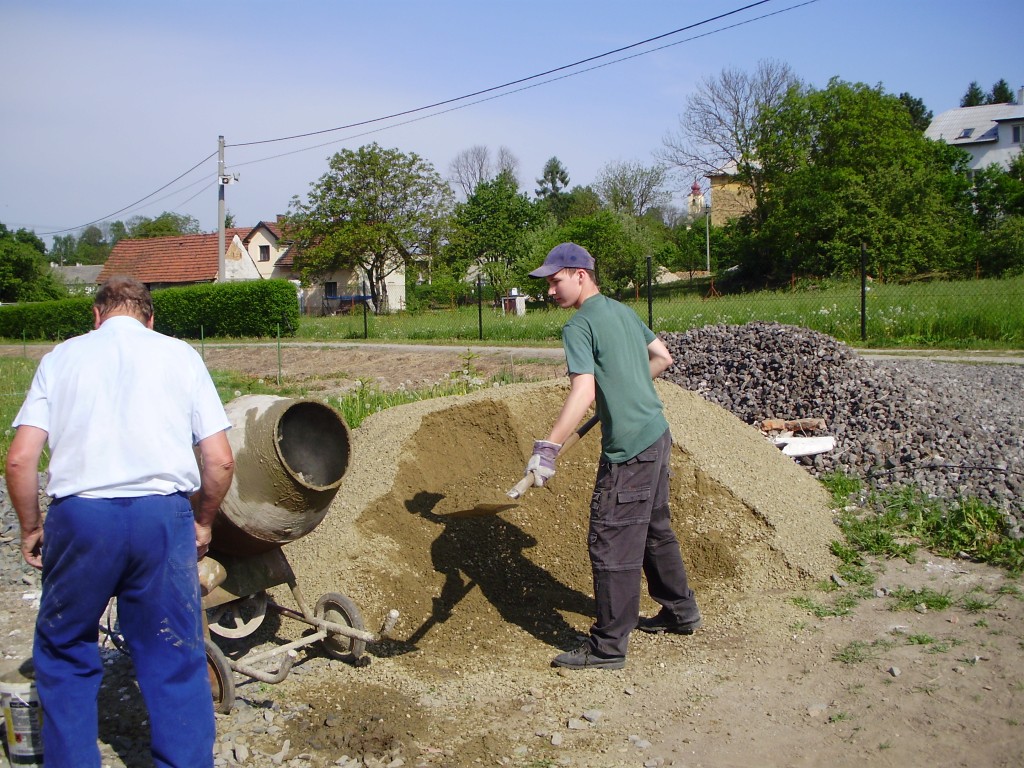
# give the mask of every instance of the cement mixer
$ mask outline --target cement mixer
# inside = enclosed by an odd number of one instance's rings
[[[377,633],[367,631],[359,609],[351,599],[338,592],[321,596],[311,611],[281,547],[312,532],[326,515],[350,461],[349,428],[338,411],[318,401],[246,394],[224,406],[233,427],[227,433],[235,458],[235,475],[214,524],[210,552],[198,565],[205,612],[206,655],[216,710],[223,713],[231,712],[235,698],[234,672],[267,683],[281,682],[288,674],[300,648],[319,642],[326,655],[362,666],[366,644],[384,638],[398,619],[398,611],[390,610]],[[268,611],[309,624],[315,631],[292,643],[230,660],[213,641],[214,637],[237,639],[250,635],[261,626]],[[116,624],[116,606],[112,605],[100,629],[124,652]],[[281,585],[289,586],[297,610],[271,601],[266,590]]]

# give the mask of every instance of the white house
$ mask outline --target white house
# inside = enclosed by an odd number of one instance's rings
[[[944,141],[948,144],[960,147],[970,154],[969,166],[971,171],[976,171],[995,163],[1007,168],[1014,157],[1020,153],[1024,136],[1024,87],[1018,91],[1016,104],[997,104],[958,108],[945,111],[934,118],[925,133],[926,138]]]

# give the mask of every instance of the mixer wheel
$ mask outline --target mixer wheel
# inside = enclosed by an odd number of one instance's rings
[[[360,630],[366,630],[360,611],[351,599],[340,593],[327,593],[320,598],[316,605],[314,613],[316,618]],[[331,658],[357,662],[365,650],[365,641],[336,634],[330,634],[321,642],[325,651]]]
[[[208,673],[211,687],[215,712],[226,714],[231,712],[235,699],[235,687],[232,669],[225,655],[210,639],[205,639],[205,648]]]
[[[218,636],[233,639],[245,637],[256,631],[261,625],[266,615],[268,600],[267,591],[261,591],[252,595],[207,609],[207,619],[210,631]]]

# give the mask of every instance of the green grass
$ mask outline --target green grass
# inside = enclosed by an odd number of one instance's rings
[[[625,299],[646,322],[649,316],[655,332],[683,331],[712,324],[743,324],[753,321],[776,322],[820,331],[852,345],[968,349],[1008,349],[1024,347],[1024,276],[997,280],[934,281],[909,284],[872,283],[866,295],[866,341],[861,340],[861,300],[859,280],[803,282],[794,290],[760,291],[706,298],[707,286],[701,282],[656,287],[649,314],[645,291]],[[507,344],[556,343],[571,311],[554,307],[530,308],[524,316],[505,313],[488,305],[481,309],[474,305],[448,309],[402,312],[384,316],[356,315],[301,319],[298,336],[301,340],[322,341],[367,338],[388,341],[478,341]]]
[[[37,366],[37,361],[20,357],[0,357],[0,472],[5,470],[7,453],[14,431],[11,425],[21,407]]]
[[[866,505],[840,512],[840,525],[847,542],[833,545],[833,552],[845,562],[853,560],[858,552],[889,558],[901,558],[913,563],[918,548],[923,547],[939,555],[950,557],[965,557],[1004,568],[1012,575],[1024,574],[1024,540],[1014,540],[1006,535],[1003,511],[973,498],[941,499],[928,498],[913,486],[903,486],[880,492],[865,493]],[[822,480],[837,506],[843,506],[849,498],[862,492],[861,481],[834,472]]]
[[[480,388],[514,383],[518,378],[508,371],[485,380],[475,364],[477,354],[469,350],[461,356],[459,369],[451,372],[446,382],[418,390],[408,390],[403,387],[393,391],[379,390],[370,379],[357,379],[357,386],[349,393],[341,397],[329,396],[325,401],[341,413],[351,428],[356,428],[370,415],[398,405],[445,396],[463,395]],[[22,404],[37,364],[35,360],[13,357],[0,357],[0,423],[5,425],[0,433],[0,473],[5,464],[7,453],[13,434],[11,424]],[[222,402],[226,403],[241,395],[261,394],[295,398],[321,397],[307,387],[284,380],[279,385],[275,380],[257,378],[229,371],[211,370],[211,375]]]
[[[852,641],[832,655],[833,660],[846,664],[856,664],[876,659],[881,652],[892,647],[893,643],[887,640],[880,639],[869,642],[857,640]]]
[[[898,558],[913,562],[920,547],[947,557],[965,557],[1004,568],[1014,577],[1024,572],[1024,541],[1010,539],[1004,530],[1002,511],[973,499],[937,500],[927,498],[912,486],[883,491],[865,491],[862,481],[837,472],[823,477],[822,484],[831,493],[833,505],[839,510],[837,520],[844,539],[831,542],[831,552],[838,560],[837,573],[846,584],[824,583],[819,587],[828,600],[799,596],[792,599],[793,603],[817,618],[849,615],[861,601],[870,597],[875,575],[868,565],[868,556],[887,559]],[[909,611],[921,606],[930,611],[942,611],[956,604],[968,613],[980,613],[993,607],[1001,599],[1021,599],[1022,591],[1016,584],[999,587],[993,598],[973,590],[959,597],[927,588],[913,590],[903,587],[889,593],[891,611]],[[919,644],[930,643],[928,653],[944,652],[954,645],[916,636],[908,642]],[[845,652],[851,655],[862,648],[854,646]]]

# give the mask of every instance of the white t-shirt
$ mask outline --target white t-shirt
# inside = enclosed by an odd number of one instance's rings
[[[195,492],[201,481],[193,444],[231,426],[201,356],[185,342],[154,332],[132,317],[114,316],[104,321],[99,329],[59,344],[41,360],[23,406],[12,424],[38,427],[46,431],[51,454],[46,492],[56,498],[75,495],[92,498],[110,498]]]

